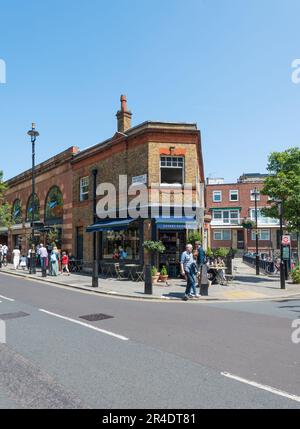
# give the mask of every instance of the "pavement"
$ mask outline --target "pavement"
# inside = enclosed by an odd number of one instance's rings
[[[0,344],[0,408],[53,408],[100,408],[109,409],[124,408],[169,409],[173,408],[194,409],[223,408],[274,409],[283,408],[300,409],[300,344],[292,341],[293,322],[300,314],[300,299],[285,299],[255,302],[218,302],[206,301],[200,306],[190,302],[178,301],[177,306],[165,301],[156,301],[120,299],[79,289],[65,287],[0,273],[0,318],[6,323],[6,344]],[[104,316],[99,320],[86,320],[81,317],[96,314]]]
[[[1,272],[15,275],[27,278],[33,278],[41,281],[68,287],[90,291],[97,293],[137,299],[164,300],[178,301],[182,299],[184,295],[186,285],[184,280],[180,279],[170,279],[165,283],[159,282],[153,286],[153,295],[146,295],[144,292],[144,283],[126,280],[119,280],[115,278],[103,278],[99,277],[99,288],[94,288],[91,286],[92,280],[90,275],[73,273],[69,276],[62,274],[56,277],[48,276],[44,279],[39,269],[36,275],[31,275],[26,271],[19,269],[16,271],[10,263],[7,267],[3,267]],[[300,294],[300,285],[294,284],[290,280],[286,282],[286,289],[280,289],[280,281],[279,276],[255,275],[255,268],[244,263],[241,258],[235,258],[233,262],[234,279],[225,286],[219,285],[211,285],[209,288],[209,296],[203,296],[196,302],[231,300],[229,301],[252,300],[263,300],[292,297]]]

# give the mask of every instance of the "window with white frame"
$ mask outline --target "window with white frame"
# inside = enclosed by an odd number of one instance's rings
[[[184,157],[180,156],[161,156],[160,161],[160,183],[164,185],[164,184],[173,185],[183,185],[184,181]]]
[[[257,211],[257,219],[259,224],[279,224],[279,220],[277,219],[272,218],[264,216],[261,211],[261,208],[258,208]],[[255,209],[251,208],[253,209],[250,209],[250,216],[251,220],[255,221]]]
[[[255,189],[251,189],[250,192],[250,199],[251,201],[255,201]],[[259,201],[260,201],[260,191],[256,189],[256,200]]]
[[[213,191],[213,201],[216,202],[221,202],[222,200],[222,191]]]
[[[225,230],[225,229],[223,230],[215,230],[213,234],[214,241],[215,240],[225,240],[223,241],[231,240],[231,231],[229,230]]]
[[[238,201],[239,197],[239,194],[238,190],[230,190],[229,193],[229,197],[230,201]]]
[[[266,229],[259,229],[258,232],[258,239],[261,241],[266,241],[270,240],[270,230]],[[251,238],[253,241],[256,240],[256,232],[252,230],[251,233]]]
[[[223,210],[219,209],[221,210],[213,210],[212,213],[212,223],[219,224],[217,223],[225,224],[238,225],[240,222],[240,212],[238,209],[228,210]]]
[[[88,199],[89,195],[89,177],[87,176],[85,177],[80,178],[80,201],[84,201]]]

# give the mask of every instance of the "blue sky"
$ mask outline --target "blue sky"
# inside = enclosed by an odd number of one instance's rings
[[[300,85],[293,84],[291,78],[291,61],[300,57],[299,28],[300,0],[85,0],[38,0],[0,0],[0,58],[5,59],[7,70],[7,84],[0,84],[0,167],[8,178],[30,167],[31,159],[29,140],[26,135],[32,121],[36,121],[40,136],[37,147],[37,162],[42,161],[72,145],[84,148],[110,137],[116,130],[115,114],[119,106],[120,93],[127,94],[129,108],[133,111],[133,125],[149,120],[196,122],[201,130],[206,177],[222,177],[233,182],[242,172],[264,172],[269,152],[299,145],[300,127]]]

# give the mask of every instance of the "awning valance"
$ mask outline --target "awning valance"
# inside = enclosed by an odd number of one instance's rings
[[[86,231],[89,232],[94,232],[112,230],[121,230],[126,229],[131,222],[133,222],[133,219],[129,218],[127,219],[123,219],[119,218],[121,219],[108,219],[99,221],[87,227]]]
[[[175,230],[180,229],[197,229],[198,227],[197,223],[194,217],[157,217],[155,218],[156,226],[158,229],[171,229]]]

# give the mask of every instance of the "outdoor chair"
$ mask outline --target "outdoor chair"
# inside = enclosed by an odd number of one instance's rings
[[[136,270],[135,273],[134,280],[137,281],[144,281],[144,270],[140,271]]]
[[[122,280],[120,279],[124,279],[126,278],[125,275],[125,270],[120,268],[120,264],[118,263],[116,263],[114,264],[115,272],[117,279]]]

